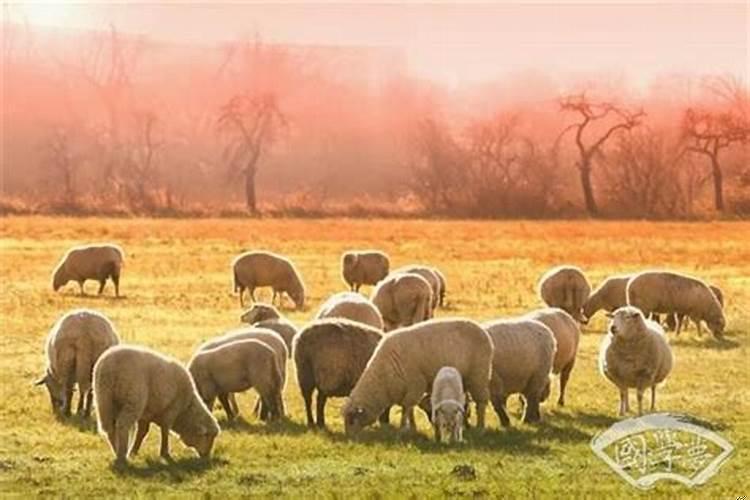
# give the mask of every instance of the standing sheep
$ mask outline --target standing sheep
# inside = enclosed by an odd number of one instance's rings
[[[115,296],[119,298],[119,282],[121,270],[123,263],[123,252],[119,246],[111,244],[101,244],[75,247],[69,250],[57,265],[53,273],[52,286],[55,293],[70,281],[76,281],[79,285],[81,295],[85,295],[84,284],[86,280],[96,280],[100,284],[98,294],[102,295],[107,279],[111,279],[115,288]]]
[[[371,299],[382,315],[385,331],[389,331],[401,326],[408,326],[432,318],[432,292],[429,283],[421,276],[414,274],[398,274],[391,274],[379,283],[372,292]]]
[[[384,337],[378,346],[342,410],[346,433],[352,434],[375,421],[388,407],[397,404],[402,407],[401,430],[414,429],[414,407],[431,388],[438,371],[444,366],[452,366],[460,373],[467,391],[477,406],[477,426],[484,429],[486,405],[489,399],[489,382],[493,350],[492,340],[484,329],[473,321],[462,319],[433,320],[397,330]]]
[[[541,322],[530,319],[510,319],[490,322],[483,325],[490,334],[494,347],[490,387],[491,401],[501,423],[505,428],[511,424],[505,407],[509,394],[518,393],[523,394],[525,401],[524,422],[535,423],[541,420],[540,403],[546,400],[550,392],[550,383],[549,376],[552,370],[556,347],[555,339],[551,330]]]
[[[102,314],[92,310],[80,309],[69,312],[59,319],[48,334],[46,345],[47,368],[44,376],[36,382],[36,385],[45,385],[48,390],[53,411],[59,411],[64,415],[69,416],[74,385],[78,384],[79,398],[77,413],[87,418],[90,414],[93,396],[92,387],[93,366],[104,351],[119,343],[119,338],[111,322]]]
[[[415,274],[424,278],[429,283],[432,294],[431,307],[433,311],[439,304],[441,293],[441,280],[435,269],[431,267],[420,265],[408,265],[393,271],[393,274]]]
[[[466,400],[461,375],[454,367],[443,367],[438,372],[432,385],[431,398],[432,421],[435,435],[435,440],[440,443],[446,434],[452,442],[463,442],[464,411]]]
[[[546,325],[553,333],[556,343],[556,350],[552,370],[552,374],[559,374],[560,391],[558,401],[558,406],[565,406],[565,393],[570,374],[575,364],[580,337],[580,332],[578,324],[568,313],[558,308],[547,308],[534,311],[524,316],[524,318],[538,321]]]
[[[272,302],[279,296],[280,305],[285,291],[294,303],[297,310],[304,308],[305,290],[301,277],[292,262],[286,258],[276,254],[268,252],[257,251],[244,253],[235,258],[232,265],[233,273],[234,291],[239,292],[240,304],[244,307],[244,291],[248,288],[251,299],[255,302],[254,290],[258,287],[270,286],[273,290]]]
[[[315,321],[303,328],[295,340],[294,354],[298,383],[305,404],[308,426],[325,427],[325,406],[327,398],[348,396],[359,379],[381,338],[381,332],[367,325],[341,318],[330,318]],[[317,418],[313,420],[312,405],[312,394],[317,390],[316,410]],[[381,415],[381,422],[388,423],[388,410]]]
[[[619,415],[623,416],[629,410],[628,389],[632,387],[637,389],[638,415],[642,415],[642,406],[643,392],[647,387],[651,387],[651,411],[655,410],[656,385],[662,382],[671,371],[673,360],[672,353],[663,330],[657,323],[646,319],[640,310],[631,306],[626,306],[614,311],[608,332],[601,346],[599,356],[599,364],[601,373],[618,387],[620,394]]]
[[[341,258],[343,279],[351,289],[349,290],[358,292],[362,285],[375,285],[389,274],[390,264],[388,256],[383,252],[375,250],[360,250],[358,251],[349,251],[344,253]]]
[[[722,307],[713,291],[701,280],[682,274],[665,271],[646,271],[633,276],[629,281],[627,287],[628,304],[640,309],[644,315],[665,313],[688,317],[699,326],[700,321],[705,321],[714,336],[719,339],[723,337],[723,333],[726,323]],[[677,327],[678,335],[680,330],[680,323]]]
[[[619,275],[606,278],[591,294],[583,307],[583,315],[586,321],[590,320],[598,311],[603,309],[607,312],[611,312],[627,304],[626,288],[628,282],[632,275]]]
[[[314,319],[330,318],[335,317],[344,318],[366,324],[379,330],[383,330],[383,319],[379,310],[370,300],[355,292],[342,292],[333,295],[321,306]]]
[[[270,419],[283,417],[284,411],[282,396],[284,378],[274,350],[265,343],[258,340],[238,340],[210,349],[204,349],[197,352],[188,364],[188,370],[193,378],[199,394],[206,405],[211,409],[217,396],[231,422],[238,415],[229,403],[228,395],[254,388],[259,394]]]
[[[174,430],[186,445],[195,449],[201,457],[209,457],[214,441],[220,430],[216,421],[200,398],[190,374],[180,362],[145,348],[121,345],[110,348],[99,359],[94,368],[94,391],[98,415],[98,428],[106,436],[119,464],[125,464],[128,455],[136,455],[153,422],[161,428],[161,456],[170,461],[169,440],[170,430]],[[128,451],[129,431],[137,422],[137,431],[132,446]]]
[[[685,322],[690,320],[684,315],[680,315],[678,318],[676,314],[666,315],[665,324],[667,330],[675,331],[677,329],[679,332],[683,326],[687,326]],[[709,285],[709,287],[716,297],[723,310],[725,306],[723,291],[715,285]],[[702,333],[701,325],[699,322],[696,326],[700,335]]]
[[[539,291],[542,299],[549,307],[558,307],[566,311],[578,321],[583,322],[587,320],[582,313],[582,309],[590,293],[590,286],[584,274],[577,266],[560,266],[550,270],[542,276],[539,285]]]
[[[289,356],[291,357],[293,340],[297,333],[297,329],[294,324],[282,317],[278,310],[273,305],[261,303],[255,303],[251,308],[241,315],[241,321],[255,327],[266,328],[274,331],[282,337],[286,345]]]

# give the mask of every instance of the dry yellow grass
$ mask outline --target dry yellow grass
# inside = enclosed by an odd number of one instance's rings
[[[343,439],[337,401],[329,407],[330,434],[307,432],[303,425],[303,409],[292,371],[285,395],[292,421],[269,428],[252,420],[224,431],[218,442],[216,457],[208,466],[186,458],[191,454],[174,440],[174,454],[183,458],[171,468],[156,461],[158,441],[153,432],[131,470],[119,474],[109,469],[110,451],[89,423],[60,423],[51,415],[46,395],[30,383],[43,369],[43,339],[58,316],[74,307],[92,307],[110,316],[125,341],[145,344],[186,360],[199,342],[239,323],[238,299],[231,294],[229,265],[233,256],[246,249],[268,249],[290,256],[300,268],[308,287],[307,311],[291,313],[291,319],[302,325],[329,294],[344,289],[339,273],[339,256],[346,248],[375,247],[390,253],[393,266],[425,261],[441,267],[448,279],[448,306],[439,316],[460,315],[482,320],[521,313],[538,306],[536,280],[548,267],[567,262],[581,266],[595,285],[606,275],[657,266],[690,272],[722,287],[727,298],[728,342],[722,345],[691,330],[673,342],[677,364],[660,396],[659,409],[691,414],[714,424],[737,448],[736,454],[710,483],[691,492],[682,486],[660,484],[654,492],[664,496],[736,497],[747,493],[750,437],[747,359],[750,324],[750,223],[491,222],[364,220],[194,220],[37,218],[0,219],[0,309],[2,316],[0,392],[0,493],[89,495],[223,492],[233,495],[364,495],[433,496],[457,494],[487,495],[626,496],[635,492],[590,453],[590,438],[616,420],[617,393],[598,373],[594,362],[605,319],[600,315],[587,327],[569,387],[568,406],[560,410],[548,402],[544,407],[545,423],[538,427],[520,425],[509,431],[498,430],[495,418],[489,417],[493,430],[482,436],[468,432],[468,444],[455,451],[432,445],[425,421],[420,419],[422,437],[403,440],[390,430],[373,430],[357,443]],[[119,301],[111,298],[111,284],[103,297],[78,297],[73,283],[59,295],[50,290],[50,271],[68,246],[95,241],[116,241],[127,251]],[[475,480],[462,480],[450,474],[455,465],[472,465],[478,474]],[[240,401],[249,416],[249,399]]]

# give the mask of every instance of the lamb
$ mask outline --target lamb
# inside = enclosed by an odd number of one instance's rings
[[[550,383],[549,376],[552,369],[556,350],[556,343],[552,331],[544,324],[536,320],[520,318],[498,320],[484,324],[491,337],[494,347],[490,388],[491,400],[502,426],[508,427],[510,422],[506,409],[506,402],[509,395],[515,393],[521,393],[525,400],[525,407],[523,421],[527,423],[535,423],[541,420],[540,403],[546,400],[550,392]]]
[[[665,322],[666,329],[673,331],[677,329],[681,330],[683,326],[687,326],[685,322],[687,318],[685,315],[680,315],[678,318],[676,314],[666,315]],[[725,307],[723,291],[718,287],[710,284],[709,287],[716,297],[723,310],[724,306]],[[696,326],[700,335],[702,332],[701,325],[699,322]]]
[[[369,325],[379,330],[383,330],[383,319],[379,310],[370,300],[355,292],[342,292],[331,296],[320,308],[315,317],[317,319],[336,317],[348,319]]]
[[[388,276],[377,285],[371,295],[371,299],[382,315],[384,324],[384,330],[389,331],[401,326],[407,326],[432,318],[432,292],[429,283],[421,276],[409,273],[405,274],[396,273]]]
[[[293,340],[298,332],[296,326],[286,319],[282,317],[278,310],[273,305],[261,303],[255,303],[251,308],[241,315],[241,321],[250,325],[261,328],[266,328],[274,331],[282,337],[286,345],[289,356],[291,358]]]
[[[123,251],[119,246],[112,244],[100,244],[75,247],[70,249],[60,261],[53,272],[52,289],[56,292],[70,281],[76,281],[79,285],[81,295],[85,295],[84,284],[86,280],[95,280],[99,282],[98,294],[102,295],[107,279],[111,279],[115,288],[115,296],[119,298],[119,284],[121,269],[123,265]]]
[[[59,319],[48,334],[46,346],[47,367],[44,376],[34,383],[38,385],[45,385],[49,393],[53,411],[58,411],[66,416],[70,415],[71,402],[74,385],[78,384],[79,398],[77,413],[85,418],[89,418],[93,398],[92,385],[93,366],[98,359],[108,348],[119,344],[119,337],[110,321],[102,314],[96,311],[84,309],[77,309],[69,312]]]
[[[436,442],[441,442],[443,437],[447,435],[451,442],[463,442],[464,411],[466,400],[461,375],[455,368],[446,366],[439,370],[432,385],[431,398],[431,407],[432,411],[431,420],[433,424]]]
[[[434,268],[421,265],[411,265],[407,266],[404,266],[392,272],[395,274],[399,273],[403,274],[407,273],[419,275],[425,279],[430,286],[432,292],[431,309],[434,310],[439,304],[441,293],[441,280]]]
[[[294,354],[298,383],[305,404],[308,426],[325,427],[325,406],[327,398],[348,396],[359,379],[381,338],[381,334],[379,330],[365,324],[341,318],[328,318],[314,321],[303,329],[295,339]],[[312,395],[317,389],[316,414],[317,418],[313,420],[312,405]],[[381,415],[381,422],[388,423],[388,410]]]
[[[556,343],[556,351],[553,363],[552,373],[560,376],[560,392],[558,400],[558,406],[565,406],[565,393],[570,374],[575,364],[580,337],[580,331],[577,322],[566,312],[558,308],[545,308],[527,314],[522,318],[536,320],[546,325],[553,333]]]
[[[202,344],[197,351],[200,352],[214,349],[241,340],[257,340],[269,346],[274,353],[281,375],[281,384],[282,390],[285,385],[286,379],[286,361],[289,356],[286,344],[282,337],[273,330],[261,327],[253,326],[251,327],[241,328],[230,331],[221,336],[217,337]],[[269,415],[269,407],[263,403],[263,397],[255,407],[255,413],[260,415],[261,420],[266,420]],[[239,415],[239,407],[236,401],[234,394],[230,392],[227,396],[232,409],[232,414]]]
[[[626,286],[632,275],[620,275],[607,278],[591,293],[583,307],[583,316],[588,322],[599,310],[603,309],[607,312],[611,312],[623,306],[627,305]]]
[[[94,367],[94,391],[98,415],[98,427],[100,432],[105,434],[116,457],[116,464],[123,465],[127,460],[128,455],[136,455],[153,422],[161,429],[161,456],[170,461],[169,440],[170,430],[174,430],[186,445],[195,449],[201,457],[208,457],[220,430],[217,422],[199,396],[191,376],[179,361],[146,348],[127,345],[120,345],[108,349],[99,359]],[[130,450],[128,450],[129,432],[137,422],[137,431]]]
[[[342,277],[352,291],[358,292],[360,288],[363,284],[370,285],[375,285],[389,274],[390,263],[388,257],[385,253],[375,250],[360,250],[358,251],[348,251],[342,255]]]
[[[204,349],[197,352],[188,364],[188,370],[193,378],[199,394],[205,404],[211,409],[217,396],[230,421],[235,419],[237,414],[230,405],[228,394],[245,391],[254,387],[260,395],[270,419],[283,417],[284,411],[282,396],[284,377],[275,352],[269,345],[258,340],[250,339],[230,342],[210,349]]]
[[[601,344],[599,356],[599,365],[601,373],[618,387],[620,394],[619,415],[623,416],[629,410],[628,389],[632,387],[637,390],[638,415],[642,415],[642,406],[643,392],[647,387],[651,387],[651,411],[655,411],[656,386],[664,380],[670,372],[673,364],[673,356],[663,330],[657,323],[646,319],[640,310],[632,306],[624,306],[613,313],[608,333]]]
[[[627,294],[628,304],[640,309],[644,315],[665,313],[688,317],[698,325],[704,320],[714,336],[718,339],[722,338],[726,322],[721,304],[712,290],[701,280],[682,274],[666,271],[646,271],[633,276],[629,281],[627,287]],[[681,329],[678,323],[677,334]]]
[[[273,290],[272,302],[279,296],[280,304],[283,297],[283,292],[287,293],[294,303],[297,310],[304,308],[305,290],[301,277],[292,262],[286,258],[270,252],[257,251],[244,253],[235,258],[232,265],[233,271],[234,291],[239,293],[240,305],[244,307],[244,292],[247,288],[254,303],[255,301],[254,290],[258,287],[270,286]]]
[[[566,311],[578,321],[583,322],[588,320],[582,315],[582,309],[590,293],[590,286],[584,274],[577,266],[560,266],[550,270],[542,276],[539,285],[539,291],[542,299],[549,307],[558,307]]]
[[[486,406],[489,399],[489,381],[492,361],[493,345],[488,333],[478,324],[466,319],[439,319],[403,328],[386,335],[379,344],[342,410],[346,433],[353,434],[370,424],[389,407],[398,403],[403,409],[401,425],[402,432],[414,428],[414,407],[431,388],[438,371],[444,366],[452,366],[460,373],[467,391],[477,406],[477,427],[484,428]]]

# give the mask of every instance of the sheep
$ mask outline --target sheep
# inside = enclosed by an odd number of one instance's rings
[[[115,289],[115,296],[119,298],[119,284],[121,269],[123,265],[123,251],[119,246],[112,244],[100,244],[75,247],[69,249],[53,271],[52,288],[56,292],[70,281],[76,281],[79,285],[81,295],[85,295],[84,284],[86,280],[95,280],[99,282],[98,294],[102,295],[107,279],[111,279]]]
[[[305,403],[308,427],[325,427],[325,406],[327,398],[348,396],[359,379],[381,338],[381,332],[371,326],[341,318],[328,318],[314,321],[301,330],[296,338],[293,350],[297,374],[298,385]],[[313,420],[312,405],[312,393],[317,390],[316,413],[317,418]],[[381,415],[381,422],[388,423],[388,410]]]
[[[626,286],[632,275],[619,275],[608,277],[591,293],[583,307],[583,316],[588,322],[599,310],[603,309],[607,312],[612,312],[620,307],[627,305]]]
[[[257,340],[269,346],[274,352],[279,369],[281,373],[281,384],[282,390],[285,385],[286,379],[286,361],[289,356],[288,351],[287,344],[281,336],[271,329],[255,326],[231,330],[218,337],[212,339],[202,344],[197,350],[199,352],[210,350],[234,342],[242,340]],[[263,397],[255,406],[255,413],[260,415],[261,420],[267,420],[269,408],[263,402]],[[231,391],[228,395],[228,399],[234,414],[239,416],[239,408],[234,395]]]
[[[320,308],[314,319],[334,317],[344,318],[366,324],[379,330],[383,330],[383,319],[379,310],[370,300],[355,292],[342,292],[331,296]]]
[[[261,303],[255,303],[253,306],[241,315],[240,320],[243,322],[256,327],[266,328],[274,331],[282,337],[286,345],[289,357],[291,357],[293,340],[298,332],[296,326],[286,319],[282,317],[278,310],[273,305]]]
[[[395,404],[402,406],[401,430],[406,431],[414,428],[414,407],[431,388],[438,371],[444,366],[452,366],[460,373],[467,391],[477,406],[477,426],[483,430],[486,407],[489,397],[489,382],[492,359],[493,345],[488,333],[478,324],[470,320],[454,318],[434,320],[399,329],[383,337],[342,409],[346,433],[352,435],[373,422],[387,408]]]
[[[171,461],[169,450],[169,430],[174,430],[186,445],[195,449],[202,458],[209,456],[220,430],[217,422],[199,396],[195,384],[185,367],[178,361],[146,348],[128,345],[118,345],[107,350],[94,365],[94,392],[98,415],[98,429],[107,439],[116,457],[116,463],[122,465],[127,461],[128,455],[136,455],[152,423],[158,424],[161,431],[161,457]],[[128,451],[129,431],[137,422],[137,431],[132,445]]]
[[[188,370],[193,378],[199,394],[206,405],[211,409],[217,396],[230,421],[235,419],[238,415],[229,403],[228,395],[254,388],[260,395],[270,419],[283,417],[284,411],[282,396],[284,377],[275,352],[268,344],[254,339],[246,339],[226,343],[213,348],[198,351],[189,362]]]
[[[272,304],[278,295],[280,304],[283,297],[283,292],[287,293],[294,303],[297,310],[304,308],[305,290],[303,282],[297,270],[290,260],[274,253],[258,251],[242,253],[233,260],[233,281],[234,291],[239,293],[240,305],[244,307],[244,291],[248,288],[251,299],[255,302],[254,290],[258,287],[270,286],[273,290]]]
[[[677,317],[676,314],[666,315],[665,324],[667,330],[675,331],[679,326],[680,331],[684,325],[685,327],[687,318],[684,314]],[[716,286],[710,284],[709,287],[716,297],[723,310],[725,306],[724,301],[724,296],[722,290]],[[697,327],[699,333],[702,333],[701,324],[698,322]]]
[[[628,389],[632,387],[637,390],[638,415],[642,415],[642,406],[643,392],[647,387],[651,387],[651,411],[655,411],[656,386],[664,380],[670,372],[673,364],[673,356],[664,331],[658,323],[646,319],[640,309],[632,306],[625,306],[618,309],[613,313],[608,332],[601,345],[599,355],[599,367],[601,373],[618,387],[620,394],[619,415],[624,416],[629,409]]]
[[[699,326],[701,320],[706,322],[714,337],[721,339],[726,323],[722,307],[715,293],[701,280],[682,274],[666,271],[647,271],[634,275],[629,281],[627,287],[627,294],[628,304],[640,309],[644,315],[665,313],[688,317]],[[677,333],[681,332],[678,324]]]
[[[447,366],[439,370],[432,385],[431,398],[431,408],[432,412],[431,419],[433,425],[436,441],[441,442],[443,437],[447,435],[452,442],[463,442],[464,411],[466,400],[461,375],[455,368]]]
[[[559,384],[560,390],[558,401],[559,406],[565,406],[565,393],[570,374],[575,364],[580,337],[580,332],[578,324],[567,312],[558,308],[545,308],[527,314],[522,318],[535,320],[545,324],[553,333],[556,343],[556,351],[553,363],[552,373],[560,376]]]
[[[378,283],[372,292],[371,299],[382,315],[384,324],[384,330],[389,331],[401,326],[406,326],[432,318],[432,292],[429,283],[421,276],[409,273],[405,274],[397,273],[390,275]]]
[[[590,286],[584,274],[577,266],[560,266],[550,270],[543,275],[539,283],[539,292],[543,301],[550,307],[558,307],[566,311],[578,321],[586,323],[587,319],[582,315],[582,309],[590,293]]]
[[[358,251],[349,251],[344,253],[341,258],[342,272],[342,277],[345,283],[349,286],[351,291],[358,292],[360,288],[363,284],[370,285],[375,285],[389,274],[390,264],[388,256],[383,252],[375,250],[360,250]]]
[[[437,267],[431,268],[438,278],[439,282],[439,290],[438,304],[441,308],[445,306],[446,284],[446,280],[444,275]]]
[[[523,422],[535,423],[541,420],[540,404],[548,398],[550,391],[550,382],[549,378],[553,365],[556,348],[556,342],[552,332],[545,324],[532,319],[519,318],[497,320],[483,324],[484,328],[489,332],[494,348],[490,386],[490,395],[493,406],[503,427],[511,426],[506,409],[507,398],[510,394],[519,393],[523,395],[525,402]]]
[[[92,376],[94,364],[107,349],[119,343],[119,337],[111,322],[102,314],[96,311],[84,309],[77,309],[69,312],[60,318],[49,332],[46,343],[47,368],[44,375],[34,383],[38,385],[45,385],[48,391],[53,411],[59,411],[67,417],[70,413],[71,402],[74,385],[78,384],[79,398],[77,413],[85,418],[89,418],[93,398],[92,385]]]
[[[417,264],[413,265],[405,266],[393,271],[393,275],[399,273],[404,274],[408,273],[418,275],[424,278],[430,286],[432,292],[431,307],[433,311],[439,304],[441,293],[441,280],[434,268]]]

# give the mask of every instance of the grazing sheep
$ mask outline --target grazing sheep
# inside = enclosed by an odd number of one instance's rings
[[[678,318],[676,314],[666,315],[665,324],[667,330],[675,331],[676,329],[681,330],[683,326],[687,327],[686,321],[689,321],[685,315],[680,315]],[[721,289],[713,285],[709,285],[709,287],[716,297],[723,310],[725,306],[723,293]],[[700,335],[702,333],[701,325],[699,322],[696,326]]]
[[[385,336],[378,346],[342,410],[347,434],[351,434],[370,424],[390,406],[397,404],[403,408],[401,424],[402,430],[414,429],[414,407],[431,388],[438,371],[444,366],[452,366],[460,373],[467,391],[477,406],[477,426],[483,429],[486,406],[489,396],[489,382],[493,350],[492,341],[486,331],[475,322],[464,319],[433,320],[397,330]]]
[[[284,413],[282,394],[284,379],[275,351],[267,344],[258,340],[251,339],[233,341],[211,349],[204,349],[197,352],[188,364],[188,370],[193,378],[199,394],[206,405],[211,409],[217,396],[231,422],[238,415],[229,403],[228,395],[254,388],[259,393],[270,419],[283,417]]]
[[[215,439],[220,431],[217,422],[198,395],[194,382],[185,367],[178,361],[142,347],[121,345],[110,348],[99,359],[94,368],[94,391],[98,415],[98,428],[106,436],[119,464],[125,463],[129,454],[136,455],[152,423],[158,424],[161,431],[161,456],[170,461],[169,440],[170,430],[176,432],[187,446],[194,448],[201,457],[209,457]],[[137,422],[137,431],[132,446],[128,451],[129,431]]]
[[[566,311],[578,321],[583,322],[587,320],[582,313],[582,309],[590,293],[590,286],[584,274],[577,266],[560,266],[550,270],[542,276],[539,285],[540,296],[549,307],[558,307]]]
[[[241,340],[257,340],[269,346],[274,351],[282,378],[281,382],[282,390],[285,385],[286,377],[286,363],[289,356],[286,343],[282,337],[271,329],[255,326],[242,328],[229,331],[223,335],[210,340],[204,343],[198,348],[198,352],[209,350]],[[269,414],[268,409],[261,399],[255,408],[255,413],[260,415],[261,420],[266,420]],[[239,415],[239,407],[236,401],[234,394],[230,392],[228,399],[232,407],[232,411],[235,415]]]
[[[524,316],[524,318],[538,321],[546,325],[553,333],[556,343],[556,350],[551,373],[560,375],[560,392],[558,400],[558,406],[565,406],[565,393],[570,374],[575,364],[580,337],[580,332],[578,324],[567,312],[558,308],[547,308],[534,311]]]
[[[463,442],[464,411],[466,400],[461,375],[455,368],[446,366],[439,370],[432,385],[431,398],[431,407],[432,411],[431,420],[433,424],[436,442],[441,442],[443,437],[447,435],[452,442]]]
[[[651,387],[651,411],[655,410],[656,385],[663,381],[671,371],[673,360],[672,353],[663,330],[657,323],[646,319],[640,310],[632,306],[626,306],[616,310],[613,314],[608,333],[601,344],[599,356],[599,364],[601,373],[618,387],[620,394],[619,416],[623,416],[629,410],[628,389],[632,387],[637,389],[638,415],[642,415],[642,406],[643,392],[647,387]]]
[[[375,285],[389,274],[390,263],[388,257],[385,253],[375,250],[361,250],[359,251],[348,251],[342,255],[342,277],[352,291],[358,292],[362,285]]]
[[[335,317],[344,318],[366,324],[380,330],[383,330],[383,319],[379,310],[370,300],[355,292],[343,292],[332,295],[320,308],[314,319],[319,319]]]
[[[280,304],[283,297],[283,292],[287,293],[294,303],[297,310],[304,308],[305,290],[301,277],[292,262],[284,257],[268,252],[256,251],[258,252],[247,252],[236,257],[233,262],[234,291],[239,292],[240,304],[244,306],[244,292],[247,288],[254,303],[255,299],[254,292],[257,287],[271,286],[273,290],[272,302],[274,302],[278,294]]]
[[[506,411],[506,404],[509,394],[521,393],[525,400],[524,422],[533,423],[541,421],[540,403],[546,400],[550,392],[550,383],[549,376],[552,370],[556,347],[554,335],[546,325],[536,320],[522,318],[499,320],[483,324],[491,336],[494,347],[490,388],[491,401],[501,423],[505,428],[511,424]]]
[[[607,312],[611,312],[627,304],[626,288],[628,282],[632,275],[619,275],[606,278],[591,294],[583,307],[583,315],[586,321],[590,320],[598,311],[603,309]]]
[[[274,331],[282,337],[286,345],[289,356],[291,358],[293,340],[297,332],[296,326],[281,316],[277,309],[272,305],[261,303],[255,303],[251,308],[241,315],[241,321],[255,327],[266,328]]]
[[[438,304],[441,308],[445,306],[446,284],[446,280],[444,275],[439,269],[435,267],[436,268],[431,268],[438,278],[439,282],[439,290]]]
[[[315,321],[303,328],[295,339],[294,354],[298,382],[305,404],[308,426],[325,427],[325,406],[327,398],[348,396],[359,379],[381,338],[381,332],[367,325],[341,318],[329,318]],[[316,412],[317,417],[314,422],[312,411],[312,393],[317,390]],[[388,410],[381,415],[381,422],[388,423]]]
[[[688,317],[699,326],[701,320],[706,322],[714,337],[722,338],[726,322],[721,304],[713,291],[701,280],[682,274],[666,271],[646,271],[633,276],[629,281],[627,287],[628,304],[639,308],[644,315],[665,313]],[[678,324],[677,333],[681,332]]]
[[[382,315],[385,331],[389,331],[401,326],[408,326],[432,318],[432,292],[429,283],[421,276],[409,273],[405,274],[396,273],[390,275],[378,283],[372,292],[371,299]]]
[[[431,309],[434,310],[439,303],[441,292],[441,280],[434,268],[421,265],[410,265],[408,266],[404,266],[394,271],[393,274],[415,274],[424,278],[428,283],[432,292]]]
[[[119,298],[119,282],[121,270],[123,263],[123,252],[119,246],[111,244],[77,246],[69,250],[57,265],[53,273],[52,287],[56,292],[70,281],[75,281],[79,284],[80,294],[84,296],[84,283],[88,280],[96,280],[100,284],[98,294],[102,295],[107,279],[111,279],[115,288],[115,296]]]
[[[36,382],[36,385],[45,385],[49,393],[53,411],[59,411],[64,415],[69,416],[74,385],[78,384],[79,398],[77,413],[87,418],[90,414],[93,396],[92,389],[92,377],[94,364],[107,349],[119,343],[119,338],[111,322],[102,314],[92,310],[80,309],[71,311],[57,321],[49,333],[46,342],[46,356],[48,365],[44,376]]]

